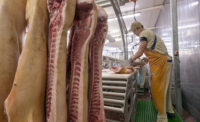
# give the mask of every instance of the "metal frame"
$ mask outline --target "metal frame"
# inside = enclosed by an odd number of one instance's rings
[[[104,99],[104,108],[107,114],[107,112],[109,112],[107,115],[107,121],[111,122],[118,121],[120,121],[115,119],[117,118],[110,118],[109,113],[116,113],[114,114],[120,116],[120,119],[124,120],[124,122],[133,122],[133,118],[134,118],[133,114],[134,108],[136,105],[136,88],[137,90],[136,74],[138,73],[134,72],[131,74],[107,74],[103,73],[102,76],[102,83]]]
[[[111,5],[110,1],[108,0],[95,0],[98,5],[102,7],[110,7]]]
[[[118,0],[110,0],[112,6],[116,15],[120,28],[122,39],[123,45],[124,59],[127,60],[128,58],[127,48],[128,49],[126,46],[128,45],[126,43],[127,39],[126,41],[125,36],[128,32],[124,21],[122,15],[120,8],[120,6]]]
[[[102,7],[108,7],[112,6],[110,2],[110,0],[95,0],[97,4],[101,6]],[[119,0],[120,5],[124,5],[126,3],[130,1],[128,0]]]
[[[180,71],[180,67],[179,52],[178,35],[178,27],[177,6],[177,0],[170,0],[171,16],[172,29],[173,51],[174,67],[175,84],[175,94],[176,98],[175,102],[177,111],[181,116],[182,114],[182,103],[181,88]]]

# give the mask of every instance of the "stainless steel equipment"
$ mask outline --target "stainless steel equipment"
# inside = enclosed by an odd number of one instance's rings
[[[134,118],[133,111],[136,105],[136,91],[137,87],[136,78],[136,72],[134,72],[131,74],[116,74],[109,72],[105,73],[102,73],[103,90],[104,102],[104,107],[106,115],[107,122],[123,122],[121,121],[128,122],[133,122],[133,116]]]

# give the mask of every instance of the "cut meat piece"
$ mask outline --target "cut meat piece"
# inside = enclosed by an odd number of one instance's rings
[[[46,121],[49,122],[66,122],[67,120],[67,116],[66,87],[66,45],[67,31],[71,25],[72,25],[75,13],[76,1],[77,0],[48,0],[48,8],[50,15],[49,36],[49,48],[48,55],[49,53],[48,62],[48,73],[47,92],[46,117],[47,117]]]
[[[134,67],[110,67],[110,70],[114,72],[114,73],[121,74],[129,74],[133,72],[134,71]]]
[[[18,66],[11,92],[5,102],[5,108],[8,119],[9,122],[44,122],[45,117],[44,110],[45,87],[46,83],[47,58],[47,43],[48,21],[48,17],[46,0],[28,0],[26,6],[26,16],[28,20],[29,26],[29,30],[27,34],[25,46],[20,57]],[[11,2],[11,4],[15,5],[19,3],[17,0],[15,4]]]
[[[102,65],[102,52],[104,44],[108,29],[107,20],[107,15],[103,8],[99,7],[97,9],[98,16],[97,21],[97,25],[94,36],[90,43],[89,70],[89,95],[88,116],[89,114],[88,118],[89,122],[105,122],[105,118],[104,105],[102,89],[102,82],[101,78],[102,70],[101,71]]]
[[[77,0],[77,5],[75,18],[73,26],[71,32],[70,41],[69,45],[68,50],[71,53],[68,53],[67,79],[70,77],[70,84],[68,100],[69,102],[69,120],[75,122],[87,122],[88,120],[88,57],[89,43],[95,31],[97,19],[96,7],[93,0]]]
[[[26,23],[25,18],[25,14],[26,0],[0,0],[0,50],[0,122],[7,122],[7,120],[6,116],[4,112],[4,102],[10,92],[13,83],[16,70],[19,56],[20,53],[19,44],[22,38],[22,33],[25,27]]]

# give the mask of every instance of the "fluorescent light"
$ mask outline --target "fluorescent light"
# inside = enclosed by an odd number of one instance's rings
[[[162,33],[162,36],[168,36],[168,33]]]
[[[185,29],[192,28],[200,26],[200,23],[195,23],[197,24],[191,24],[178,26],[179,31],[180,30]],[[171,31],[173,29],[171,28],[166,28],[165,31]]]
[[[121,38],[116,38],[116,41],[121,41]]]
[[[130,14],[132,15],[127,15],[123,16],[123,19],[125,19],[129,18],[134,17],[134,14]],[[141,15],[141,13],[136,13],[135,16],[136,17]]]
[[[178,29],[184,29],[188,28],[197,27],[199,26],[199,22],[198,24],[193,24],[180,26],[179,25]]]
[[[108,44],[109,42],[108,38],[107,40],[106,38],[105,44]]]
[[[163,37],[162,40],[164,41],[168,41],[172,39],[169,37]]]
[[[110,18],[112,19],[108,19],[108,22],[114,21],[118,19],[116,18]]]
[[[129,33],[126,35],[131,36],[133,35],[133,33]]]
[[[124,20],[125,19],[134,17],[134,14],[130,14],[132,15],[126,15],[122,16]],[[112,18],[108,19],[108,22],[115,21],[117,20],[116,16],[115,18]],[[135,16],[136,17],[141,15],[141,13],[136,13]]]
[[[199,2],[197,1],[195,2],[193,2],[189,5],[194,6],[195,6],[199,4]]]
[[[108,3],[104,3],[98,4],[103,7],[104,6],[110,5],[110,2],[106,2]]]
[[[121,35],[115,35],[111,37],[118,38],[116,37],[121,37]]]
[[[118,33],[121,31],[119,30],[111,30],[113,31],[109,32],[109,34],[113,34]]]

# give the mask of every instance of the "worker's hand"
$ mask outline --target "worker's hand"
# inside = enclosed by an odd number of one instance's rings
[[[143,66],[147,63],[146,62],[142,60],[141,62],[141,66]]]
[[[137,66],[141,65],[141,62],[136,62],[135,60],[131,59],[130,58],[131,62],[130,60],[130,66],[134,66],[132,67]]]
[[[130,65],[133,66],[144,66],[146,64],[143,60],[139,59],[135,59],[137,60],[130,59]]]
[[[129,64],[131,64],[135,61],[132,56],[129,60]]]
[[[145,64],[148,63],[148,58],[147,57],[143,57],[142,62],[143,60]]]

